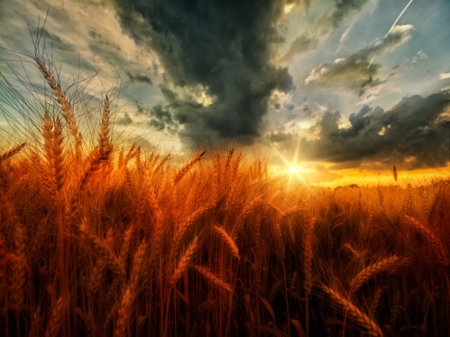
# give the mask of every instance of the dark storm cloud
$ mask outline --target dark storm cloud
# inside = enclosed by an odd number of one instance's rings
[[[153,83],[152,81],[148,76],[140,74],[133,74],[130,72],[127,71],[125,72],[128,77],[130,82],[133,83],[142,83],[150,85],[154,84]]]
[[[150,109],[150,114],[151,118],[148,124],[154,127],[158,130],[163,130],[167,127],[173,127],[175,124],[171,115],[170,112],[161,105],[156,105]]]
[[[387,158],[391,158],[395,155],[402,160],[410,157],[409,168],[432,167],[444,166],[448,157],[448,136],[450,129],[450,119],[449,115],[450,103],[450,91],[433,94],[425,98],[418,95],[404,98],[395,106],[386,112],[379,107],[373,108],[365,105],[359,112],[351,114],[349,118],[350,126],[345,129],[340,129],[338,125],[341,119],[340,112],[326,112],[317,125],[320,131],[318,140],[309,141],[304,138],[300,140],[302,157],[312,160],[324,160],[337,163],[352,162],[360,162],[366,160],[383,160]],[[299,138],[291,134],[274,134],[269,137],[272,142],[276,142],[290,150],[293,145],[298,143]]]
[[[269,99],[274,90],[287,92],[293,89],[292,79],[286,68],[277,68],[272,62],[276,54],[276,49],[284,40],[279,30],[278,24],[283,14],[284,6],[287,2],[278,0],[250,0],[246,1],[234,0],[170,0],[149,2],[116,0],[118,14],[124,29],[137,43],[149,45],[159,56],[165,71],[165,87],[178,87],[178,94],[171,90],[163,91],[167,104],[166,108],[173,117],[175,122],[183,125],[183,135],[194,142],[200,133],[212,139],[237,136],[242,140],[250,142],[261,134],[262,118],[267,112]],[[185,98],[179,91],[187,91],[200,86],[213,98],[212,104],[207,106]],[[155,119],[154,123],[162,128],[161,119]]]
[[[353,54],[344,59],[341,59],[332,64],[326,63],[312,70],[309,76],[305,81],[307,83],[313,83],[323,87],[334,87],[343,88],[355,92],[360,96],[366,93],[366,89],[375,88],[386,82],[386,79],[379,78],[380,65],[373,62],[374,58],[394,48],[410,39],[410,33],[413,26],[396,26],[389,35],[380,40],[375,41],[372,45]],[[396,73],[394,69],[391,73]]]

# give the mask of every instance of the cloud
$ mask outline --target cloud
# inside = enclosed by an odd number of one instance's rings
[[[174,121],[171,114],[170,113],[165,107],[160,104],[159,104],[157,105],[156,105],[150,109],[150,114],[151,118],[149,122],[149,126],[150,125],[158,130],[163,130],[167,127],[168,128],[174,127],[175,125]]]
[[[369,0],[342,0],[340,1],[336,1],[336,5],[334,9],[325,13],[317,19],[316,24],[316,30],[319,34],[324,35],[332,31],[341,25],[345,18],[352,12],[359,11]]]
[[[127,113],[125,113],[123,117],[120,117],[115,120],[115,123],[121,125],[127,126],[131,124],[133,122],[129,114]]]
[[[360,163],[365,160],[373,161],[391,159],[396,154],[399,159],[406,161],[402,164],[407,168],[438,167],[445,166],[448,155],[448,135],[450,128],[450,91],[436,93],[425,98],[417,95],[403,98],[399,103],[387,111],[377,107],[364,106],[359,112],[351,114],[349,118],[350,126],[346,128],[338,128],[342,117],[338,111],[327,111],[315,126],[319,129],[318,139],[311,140],[290,134],[272,134],[269,139],[273,142],[278,143],[285,148],[292,150],[292,145],[300,142],[301,156],[306,160],[323,160],[335,163],[345,163],[349,162]]]
[[[450,72],[448,73],[442,73],[439,75],[439,79],[441,80],[450,79]]]
[[[129,34],[138,45],[147,45],[158,54],[164,70],[163,93],[166,103],[163,110],[173,117],[172,122],[183,126],[183,137],[195,143],[199,137],[211,140],[239,135],[243,141],[250,142],[261,134],[263,116],[267,113],[269,100],[274,91],[288,92],[293,89],[293,81],[287,69],[277,67],[274,63],[277,48],[284,40],[279,29],[279,23],[284,14],[285,1],[269,0],[262,5],[259,0],[239,1],[225,1],[221,0],[201,1],[194,3],[178,0],[171,0],[150,2],[115,0],[116,8],[123,30]],[[168,123],[162,118],[154,118],[153,124],[160,129]],[[207,98],[202,103],[197,96]]]
[[[125,72],[129,79],[131,83],[142,83],[146,84],[151,85],[153,84],[152,80],[147,76],[146,75],[138,74],[133,75],[131,72],[125,71],[127,72]]]
[[[295,56],[309,51],[315,49],[317,41],[317,40],[306,32],[304,32],[294,40],[291,44],[289,49],[285,55],[283,56],[282,61],[288,62],[292,60]]]
[[[309,75],[305,80],[306,84],[313,83],[322,87],[341,88],[354,92],[361,96],[370,88],[375,88],[385,83],[387,79],[379,78],[380,65],[372,62],[374,58],[383,54],[408,41],[411,37],[412,24],[411,25],[395,26],[391,31],[391,33],[382,39],[376,40],[372,45],[361,50],[351,55],[344,59],[337,59],[333,64],[327,63],[323,64],[317,68],[313,69]]]
[[[343,23],[348,16],[361,10],[368,1],[369,0],[344,0],[340,1],[336,1],[335,7],[321,15],[315,22],[310,32],[304,32],[300,35],[292,42],[288,51],[281,59],[282,62],[289,62],[297,55],[303,54],[315,49],[321,38],[325,37],[331,33]],[[336,53],[342,48],[343,44],[347,39],[349,33],[352,29],[355,22],[352,22],[341,36],[340,43]],[[311,1],[307,1],[307,4],[303,3],[306,9],[309,7]]]

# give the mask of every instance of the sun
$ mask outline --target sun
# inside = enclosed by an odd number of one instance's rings
[[[290,166],[289,169],[289,173],[291,174],[295,174],[299,172],[301,170],[296,166]]]

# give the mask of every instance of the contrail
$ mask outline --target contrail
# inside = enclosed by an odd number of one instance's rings
[[[393,24],[387,33],[386,32],[385,38],[386,38],[395,26],[399,20],[413,1],[414,0],[410,0],[409,2],[402,11],[394,22]],[[374,60],[374,58],[372,58],[367,68],[368,70],[372,64]]]
[[[408,4],[407,4],[403,10],[399,15],[389,30],[385,36],[386,37],[387,37],[396,24],[402,16],[413,1],[414,0],[410,0]]]

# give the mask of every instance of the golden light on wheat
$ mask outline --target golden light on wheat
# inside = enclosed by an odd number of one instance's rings
[[[38,119],[39,141],[11,144],[0,150],[0,331],[2,336],[359,336],[444,336],[449,334],[450,184],[444,179],[404,187],[390,183],[361,187],[356,185],[333,189],[305,185],[303,175],[315,171],[296,157],[287,159],[278,153],[284,174],[269,174],[267,161],[247,159],[245,149],[227,148],[220,151],[194,150],[189,159],[178,165],[172,162],[172,153],[144,152],[138,144],[126,146],[113,140],[111,97],[104,94],[92,138],[82,132],[75,108],[57,80],[49,63],[36,54],[34,59],[54,98],[55,111],[42,111]],[[405,179],[394,169],[394,180]]]

